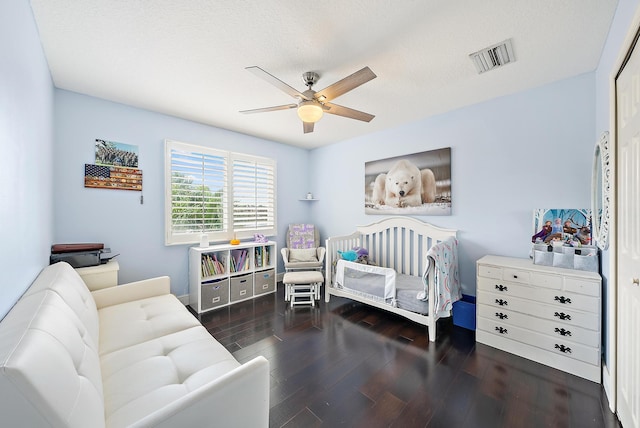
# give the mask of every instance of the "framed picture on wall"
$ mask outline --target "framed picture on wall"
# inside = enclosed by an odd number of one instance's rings
[[[95,164],[97,165],[121,167],[122,168],[138,168],[138,146],[134,145],[111,141],[96,139],[95,142]]]
[[[365,213],[375,215],[451,215],[451,147],[373,161],[365,162]]]

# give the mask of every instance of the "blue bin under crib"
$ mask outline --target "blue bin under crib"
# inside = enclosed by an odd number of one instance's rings
[[[476,330],[476,297],[462,294],[462,299],[453,303],[453,324],[460,327],[471,330]]]

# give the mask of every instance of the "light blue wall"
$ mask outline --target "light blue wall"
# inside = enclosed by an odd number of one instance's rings
[[[596,78],[595,85],[596,98],[595,102],[596,118],[596,127],[593,139],[593,146],[604,131],[612,132],[611,113],[611,102],[610,98],[611,84],[619,56],[623,54],[622,49],[626,37],[631,28],[632,19],[640,5],[640,0],[619,0],[616,14],[612,23],[606,43],[602,53],[599,65],[595,73]],[[605,322],[604,331],[604,343],[607,343],[608,332],[611,322],[607,309],[610,299],[616,299],[609,282],[610,274],[610,251],[602,251],[603,300],[603,318]],[[609,363],[609,347],[605,347],[605,362]]]
[[[528,257],[531,247],[533,208],[566,208],[590,206],[591,161],[594,129],[594,73],[589,73],[524,92],[471,106],[396,128],[314,150],[311,159],[311,184],[320,199],[312,209],[312,220],[319,225],[324,236],[349,233],[358,225],[380,220],[379,216],[364,215],[364,163],[369,161],[446,147],[452,148],[452,216],[424,216],[419,218],[439,226],[459,229],[461,276],[464,293],[475,294],[475,261],[486,254]]]
[[[177,295],[188,295],[188,246],[164,246],[164,139],[170,139],[237,152],[269,157],[277,161],[277,183],[278,247],[284,245],[284,232],[289,222],[307,221],[309,214],[309,205],[298,201],[308,190],[308,168],[309,151],[257,138],[63,90],[55,90],[56,143],[54,180],[55,208],[55,242],[104,242],[118,257],[120,268],[119,279],[121,283],[162,275],[170,275],[172,292]],[[140,192],[84,188],[84,163],[94,163],[95,139],[103,139],[137,145],[139,150],[139,166],[143,173],[143,186],[144,204],[140,204]]]
[[[53,231],[52,176],[53,118],[53,86],[40,43],[31,9],[28,0],[15,0],[0,2],[0,152],[3,156],[0,171],[0,263],[2,278],[0,282],[0,318],[3,318],[48,261]]]
[[[163,242],[162,140],[168,138],[276,158],[278,162],[278,182],[279,246],[283,244],[284,231],[288,222],[315,221],[325,236],[349,232],[358,224],[373,222],[377,217],[365,216],[361,200],[365,161],[452,146],[453,176],[453,216],[422,218],[440,226],[460,228],[464,291],[474,294],[475,283],[474,260],[488,253],[527,257],[529,246],[531,208],[543,206],[588,206],[592,146],[602,131],[609,129],[609,77],[639,0],[621,0],[597,72],[466,108],[393,129],[344,142],[310,152],[219,129],[59,90],[55,91],[55,157],[53,147],[54,92],[29,4],[26,0],[1,3],[0,9],[0,147],[5,157],[0,177],[4,183],[13,183],[0,189],[0,266],[4,274],[0,292],[1,318],[48,261],[49,245],[54,242],[103,241],[120,254],[122,282],[168,273],[172,278],[174,294],[185,294],[187,277],[186,246],[164,247]],[[93,142],[98,137],[139,145],[144,179],[145,205],[139,205],[137,192],[85,189],[82,185],[83,164],[93,160]],[[310,189],[321,200],[311,203],[297,201]],[[608,253],[604,252],[605,285],[608,275]]]

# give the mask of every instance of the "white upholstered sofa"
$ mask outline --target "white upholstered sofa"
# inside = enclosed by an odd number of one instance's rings
[[[268,427],[269,401],[269,362],[261,356],[241,365],[169,291],[169,277],[162,277],[90,292],[78,274],[67,263],[58,263],[45,268],[16,304],[0,323],[0,425],[10,427],[148,427]]]

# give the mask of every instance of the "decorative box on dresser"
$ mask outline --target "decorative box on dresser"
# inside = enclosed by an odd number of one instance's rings
[[[485,256],[477,261],[477,321],[476,340],[480,342],[598,383],[601,379],[601,278],[597,273],[584,271],[536,265],[529,259],[494,256]]]

